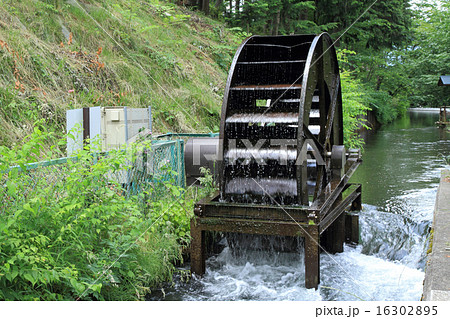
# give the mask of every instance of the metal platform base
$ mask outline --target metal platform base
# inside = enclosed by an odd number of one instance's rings
[[[361,184],[345,184],[344,179],[339,183],[335,184],[332,191],[320,207],[314,206],[292,206],[258,205],[223,203],[219,202],[218,195],[196,203],[194,211],[195,215],[191,222],[191,272],[202,276],[205,272],[206,247],[205,238],[205,232],[209,231],[265,235],[300,236],[305,238],[305,287],[317,289],[320,281],[320,253],[321,249],[331,253],[343,252],[344,241],[358,243],[359,233],[358,215],[346,213],[346,209],[361,210]]]

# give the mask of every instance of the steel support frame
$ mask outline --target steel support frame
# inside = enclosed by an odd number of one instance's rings
[[[354,216],[347,228],[347,215],[344,211],[349,207],[353,209],[360,208],[361,194],[361,185],[347,184],[343,187],[338,189],[339,194],[334,201],[327,201],[320,207],[319,211],[310,207],[291,207],[252,205],[221,203],[217,201],[217,196],[203,200],[196,204],[194,210],[195,216],[191,221],[191,272],[201,276],[206,272],[206,247],[205,238],[207,231],[265,235],[274,235],[300,237],[305,237],[305,287],[317,289],[320,281],[320,258],[321,236],[327,229],[329,234],[326,238],[322,238],[323,243],[326,244],[326,250],[331,253],[342,252],[345,239],[357,242],[358,234],[358,224]],[[353,186],[353,190],[342,199],[341,193]]]
[[[295,222],[245,219],[206,217],[196,217],[191,220],[191,272],[200,275],[204,275],[206,268],[205,231],[211,231],[237,233],[265,235],[275,235],[296,237],[300,236],[305,238],[305,287],[309,289],[313,288],[317,289],[320,279],[319,225],[300,224]]]

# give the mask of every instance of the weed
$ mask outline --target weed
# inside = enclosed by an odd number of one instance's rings
[[[0,183],[6,186],[0,190],[1,205],[0,214],[0,299],[7,300],[117,300],[143,299],[152,286],[164,280],[170,280],[174,269],[173,262],[181,259],[182,247],[189,242],[189,223],[191,216],[183,207],[192,205],[185,200],[183,191],[172,185],[170,179],[145,188],[137,195],[127,194],[119,177],[129,166],[135,155],[120,151],[113,151],[107,156],[93,156],[89,147],[79,152],[75,160],[70,160],[64,165],[55,165],[27,171],[24,164],[46,157],[53,158],[61,155],[57,148],[52,149],[45,155],[43,147],[46,140],[54,137],[52,133],[36,128],[41,125],[37,123],[32,134],[26,138],[23,144],[12,149],[0,146]],[[131,148],[138,154],[149,145],[144,143]],[[166,197],[160,197],[162,187]]]
[[[200,167],[200,171],[202,175],[203,176],[199,178],[200,183],[203,187],[200,197],[209,197],[213,195],[218,189],[218,186],[215,180],[213,175],[211,173],[210,169],[205,167]]]

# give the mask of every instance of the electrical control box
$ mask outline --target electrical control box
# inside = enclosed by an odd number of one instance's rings
[[[127,145],[131,142],[135,140],[137,136],[151,134],[152,125],[151,112],[151,108],[106,107],[91,107],[79,109],[69,110],[66,112],[67,128],[67,157],[82,148],[87,143],[98,146],[100,151],[108,151],[114,149],[118,149]]]

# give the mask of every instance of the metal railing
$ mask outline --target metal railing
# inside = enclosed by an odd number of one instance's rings
[[[157,139],[169,139],[171,140],[175,138],[176,139],[186,139],[194,137],[218,137],[219,135],[219,133],[215,133],[212,132],[208,133],[167,133],[154,137]]]
[[[166,181],[180,187],[185,187],[184,159],[184,141],[180,139],[166,140],[151,140],[151,146],[149,150],[145,149],[121,162],[120,166],[108,171],[99,179],[98,183],[109,183],[121,186],[125,196],[135,195],[145,189],[160,187],[161,192],[164,192],[164,188],[159,186]],[[73,163],[83,160],[88,165],[95,165],[102,157],[115,156],[110,153],[92,154],[88,162],[86,158],[72,157],[66,157],[11,167],[7,170],[0,173],[0,196],[1,202],[0,213],[7,211],[20,202],[33,198],[45,196],[56,200],[66,194],[64,182],[70,177],[76,176],[77,166]],[[89,175],[89,166],[84,173]]]

